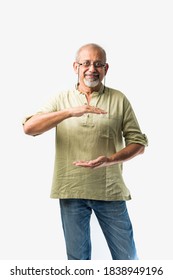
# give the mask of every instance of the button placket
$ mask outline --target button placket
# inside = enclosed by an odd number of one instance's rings
[[[89,113],[82,115],[82,122],[84,126],[94,127],[95,126],[94,119],[94,115],[96,114]],[[97,105],[99,98],[99,94],[96,92],[95,94],[93,91],[92,95],[89,105],[92,106],[97,107]],[[83,105],[88,105],[87,99],[85,95],[85,93],[80,93],[80,99]]]

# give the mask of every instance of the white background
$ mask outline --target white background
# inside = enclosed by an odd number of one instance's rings
[[[5,0],[0,2],[0,89],[1,99],[0,122],[1,135],[0,156],[1,165],[0,188],[0,259],[66,259],[65,248],[59,212],[58,200],[49,199],[53,169],[54,157],[54,130],[50,131],[38,137],[24,135],[21,122],[25,116],[34,112],[59,90],[71,88],[76,82],[76,77],[72,68],[75,52],[83,44],[93,42],[102,45],[106,50],[110,67],[106,80],[106,85],[123,91],[131,102],[138,118],[142,131],[148,135],[149,145],[144,155],[138,157],[124,164],[124,177],[127,185],[130,189],[133,199],[127,203],[134,229],[136,243],[140,259],[173,259],[172,192],[172,140],[172,101],[171,97],[173,90],[172,80],[173,64],[173,55],[172,30],[173,22],[171,1],[134,0],[106,1],[100,0],[74,1],[38,0]],[[106,243],[94,215],[91,223],[93,251],[92,260],[111,259]]]

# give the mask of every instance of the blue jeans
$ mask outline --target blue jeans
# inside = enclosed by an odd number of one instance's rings
[[[90,227],[90,219],[92,211],[93,210],[97,218],[107,242],[109,248],[112,256],[112,260],[132,260],[137,259],[136,249],[133,237],[133,231],[131,222],[127,210],[125,201],[101,201],[97,200],[77,199],[60,199],[60,205],[62,222],[64,233],[68,260],[91,260],[91,250]]]

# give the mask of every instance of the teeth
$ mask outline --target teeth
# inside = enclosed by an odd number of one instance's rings
[[[98,77],[98,75],[93,75],[95,74],[91,75],[86,75],[86,77]]]

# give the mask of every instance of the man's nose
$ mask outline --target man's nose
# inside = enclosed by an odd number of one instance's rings
[[[90,63],[89,68],[90,69],[94,70],[93,69],[95,70],[96,68],[94,64],[95,63]]]

